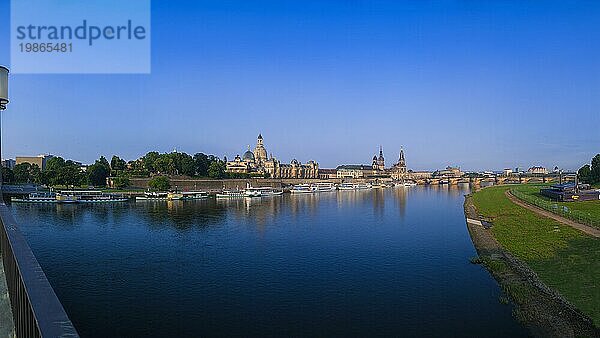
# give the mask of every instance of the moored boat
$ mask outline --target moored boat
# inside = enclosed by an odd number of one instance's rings
[[[279,196],[283,194],[283,190],[279,190],[271,187],[258,187],[260,188],[255,188],[257,189],[261,192],[261,196],[263,197],[272,196]]]
[[[342,183],[338,185],[338,190],[355,190],[355,185],[352,183]]]
[[[145,192],[143,196],[138,196],[136,197],[136,201],[153,200],[167,200],[168,194],[167,192]]]
[[[220,199],[229,198],[243,198],[247,197],[245,191],[243,190],[224,190],[220,193],[216,193],[216,198]]]
[[[59,203],[56,197],[56,193],[50,192],[34,192],[22,197],[12,197],[10,202],[29,203]]]
[[[324,192],[335,191],[336,189],[336,187],[334,183],[328,182],[319,182],[311,185],[311,189],[312,188],[314,192]]]
[[[62,203],[94,203],[117,202],[124,202],[128,200],[127,198],[122,195],[106,193],[98,190],[83,190],[77,191],[74,190],[70,191],[61,191],[57,196]]]
[[[310,184],[300,184],[292,187],[293,188],[289,191],[293,194],[301,194],[312,193],[314,192]]]
[[[257,188],[253,187],[248,183],[245,190],[244,191],[245,196],[248,197],[260,197],[262,196],[262,192],[261,188]]]
[[[365,190],[370,189],[373,187],[368,183],[343,183],[337,186],[338,190]]]
[[[169,192],[167,195],[167,200],[170,201],[176,200],[180,200],[184,199],[184,195],[182,193],[174,192]]]
[[[191,200],[208,198],[209,196],[208,192],[200,191],[193,191],[191,192],[184,192],[182,193],[183,197],[182,199],[187,200]]]

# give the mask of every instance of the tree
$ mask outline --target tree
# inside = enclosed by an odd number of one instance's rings
[[[53,157],[48,159],[46,163],[46,167],[42,175],[41,179],[42,183],[48,185],[52,186],[56,185],[63,184],[61,181],[59,176],[65,165],[65,160],[61,157]]]
[[[194,160],[191,155],[185,154],[181,157],[179,167],[180,165],[180,173],[184,175],[191,176],[195,176],[196,174],[196,165]]]
[[[97,186],[106,186],[106,179],[109,175],[110,171],[102,164],[97,161],[88,167],[87,171],[90,184]]]
[[[590,177],[590,181],[592,181],[588,183],[600,183],[600,154],[598,154],[592,159],[591,164],[591,165],[590,172],[591,170]]]
[[[60,185],[75,186],[80,186],[84,184],[87,178],[87,177],[82,171],[78,164],[71,160],[66,160],[64,166],[59,171],[58,181]],[[108,163],[105,158],[106,164]]]
[[[154,151],[153,152],[149,152],[143,157],[141,159],[143,163],[145,169],[150,173],[154,173],[156,172],[155,163],[160,156],[159,152]]]
[[[12,169],[6,167],[2,167],[2,179],[3,183],[10,184],[14,182],[14,173]]]
[[[56,156],[58,157],[51,157],[51,158],[47,160],[45,170],[50,171],[54,170],[58,170],[63,167],[64,167],[65,163],[65,161],[62,157]]]
[[[118,176],[120,177],[115,177],[112,179],[114,188],[121,189],[125,188],[130,185],[129,178],[122,176]]]
[[[114,175],[119,172],[125,170],[126,166],[126,161],[122,159],[115,155],[113,155],[111,159],[110,165],[111,171]]]
[[[589,164],[587,164],[585,165],[579,169],[578,173],[577,173],[579,181],[583,183],[594,183],[590,180],[592,179],[591,174],[591,168]]]
[[[211,162],[210,161],[208,156],[202,153],[196,153],[193,157],[194,163],[195,161],[196,170],[196,174],[200,176],[204,176],[204,177],[208,176],[208,169]]]
[[[176,170],[174,162],[172,157],[168,156],[168,154],[162,154],[157,158],[154,164],[155,169],[154,173],[161,174],[175,174]]]
[[[39,167],[35,164],[26,163],[22,163],[15,166],[13,172],[13,178],[15,183],[35,183],[39,182],[40,178],[40,172]]]
[[[224,178],[225,176],[225,172],[226,168],[225,163],[217,159],[216,160],[212,162],[209,166],[208,171],[208,176],[212,178],[219,179]]]
[[[148,182],[148,184],[149,188],[154,191],[167,191],[169,190],[171,186],[169,178],[165,176],[157,176],[153,178]]]

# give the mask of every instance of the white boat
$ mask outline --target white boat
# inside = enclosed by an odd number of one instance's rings
[[[260,190],[261,194],[262,197],[271,196],[279,196],[283,194],[283,190],[278,190],[274,188],[270,187],[258,187],[260,188],[255,188],[259,190]]]
[[[357,190],[365,190],[372,189],[372,185],[368,183],[356,183],[355,186]]]
[[[324,192],[335,191],[336,189],[336,187],[334,183],[328,182],[319,182],[311,185],[311,189],[315,192]]]
[[[198,192],[184,192],[182,193],[183,197],[182,199],[187,200],[191,200],[208,198],[209,196],[208,192],[200,191]]]
[[[370,189],[373,187],[368,183],[343,183],[337,186],[338,190],[365,190]]]
[[[27,203],[59,203],[56,197],[56,193],[50,192],[35,192],[23,197],[12,197],[11,200],[12,202]]]
[[[314,191],[312,188],[312,186],[308,184],[299,184],[299,185],[292,186],[294,187],[289,191],[293,194],[300,194],[313,193]]]
[[[148,192],[144,193],[144,196],[138,196],[136,197],[136,201],[149,200],[167,200],[168,194],[167,192]]]
[[[224,190],[220,193],[216,193],[216,198],[220,199],[225,198],[243,198],[247,197],[246,194],[245,190],[234,190],[236,191],[230,190]]]
[[[83,203],[96,203],[119,202],[124,202],[129,200],[122,195],[113,194],[107,193],[97,190],[83,190],[77,191],[73,190],[71,191],[62,191],[57,195],[59,198],[64,197],[63,203],[70,203],[74,202]]]
[[[184,199],[184,195],[182,193],[174,192],[169,192],[167,195],[167,200],[170,201],[176,200],[180,200]]]
[[[338,185],[338,190],[356,190],[355,188],[355,184],[351,183],[342,183]]]

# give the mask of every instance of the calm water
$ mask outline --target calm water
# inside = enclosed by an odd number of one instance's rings
[[[469,258],[476,255],[466,228],[462,207],[464,190],[459,189],[415,187],[353,192],[340,191],[316,195],[284,196],[251,200],[224,201],[218,200],[163,202],[138,202],[108,205],[13,205],[14,214],[39,261],[80,334],[87,337],[132,336],[170,337],[175,336],[249,336],[253,335],[302,336],[396,335],[411,336],[524,336],[526,332],[511,316],[511,306],[499,304],[500,290],[494,280],[480,266],[469,264]]]

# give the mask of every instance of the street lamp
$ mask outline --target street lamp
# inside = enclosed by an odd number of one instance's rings
[[[8,77],[9,69],[4,66],[0,65],[0,111],[2,111],[6,109],[6,105],[7,105],[9,101],[8,96]]]
[[[9,101],[8,96],[8,76],[9,70],[7,67],[0,65],[0,112],[4,111]],[[2,164],[0,164],[0,203],[3,203],[1,196],[2,196],[2,180],[3,182],[2,173]],[[0,162],[1,160],[1,114],[0,116]]]

